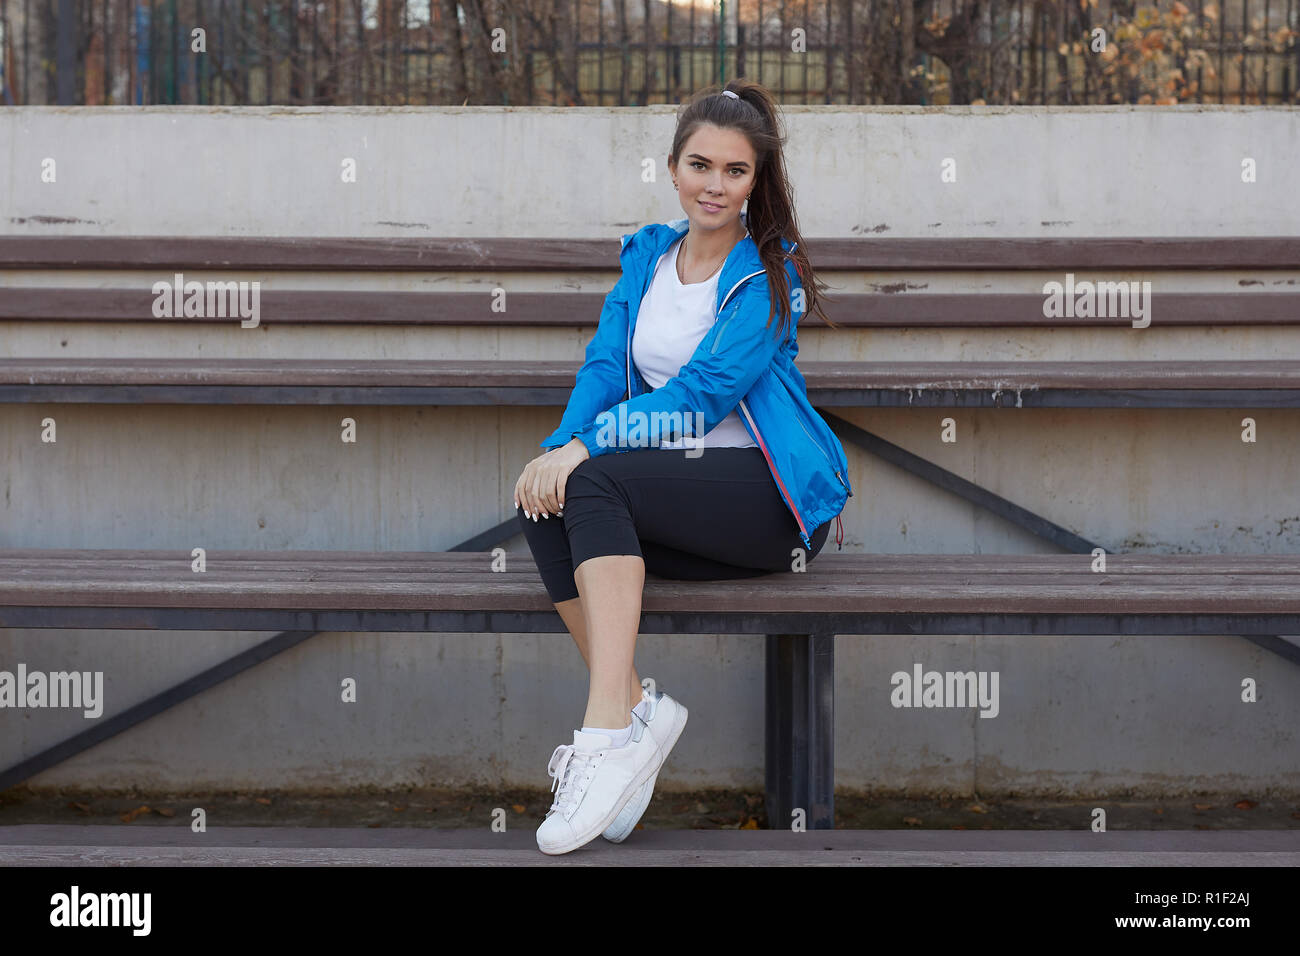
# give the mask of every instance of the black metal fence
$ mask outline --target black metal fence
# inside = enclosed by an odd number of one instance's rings
[[[765,83],[787,104],[1013,104],[1212,103],[1300,104],[1300,0],[1244,0],[1138,3],[1126,0],[564,0],[0,0],[0,80],[4,104],[457,105],[465,104],[623,106],[679,102],[697,88],[741,75]]]

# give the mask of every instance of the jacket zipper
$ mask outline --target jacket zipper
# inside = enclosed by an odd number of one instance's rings
[[[742,398],[739,405],[759,441],[759,445],[776,480],[779,492],[786,501],[799,527],[801,536],[807,547],[811,549],[811,542],[805,523],[787,490],[777,468],[768,451],[767,446],[748,407]],[[719,310],[723,308],[730,297],[743,282],[765,271],[759,270],[744,277],[734,285],[724,298]],[[728,316],[716,337],[710,352],[715,355],[723,333],[734,316]]]
[[[786,490],[778,469],[768,453],[767,446],[747,405],[741,400],[739,404],[759,440],[761,449],[777,482],[779,490],[795,518],[800,530],[801,536],[807,547],[811,548],[811,541],[807,531],[806,525],[792,499]],[[719,308],[720,312],[730,297],[742,283],[767,270],[759,270],[744,277],[735,284],[727,294]],[[728,316],[716,337],[710,352],[715,355],[722,336],[731,320],[735,316]],[[821,445],[809,434],[808,436],[824,455],[833,470],[833,463]],[[840,472],[835,470],[836,477],[847,490]],[[807,429],[800,423],[801,427],[807,434]]]
[[[745,402],[741,400],[739,405],[759,441],[759,445],[776,480],[779,492],[786,501],[798,524],[801,536],[809,550],[811,547],[811,541],[807,531],[806,525],[794,504],[793,499],[788,493],[777,469],[768,451],[767,446]]]
[[[843,487],[848,491],[848,488],[839,470],[834,469],[834,464],[829,455],[816,439],[808,432],[806,426],[805,428],[800,420],[799,423],[812,443],[821,450],[829,465],[832,469]],[[760,272],[751,273],[743,278],[732,287],[723,301],[723,305],[724,307],[726,302],[739,286],[740,284],[765,270],[760,270]],[[724,332],[732,317],[730,315],[719,332],[711,349],[711,354],[715,354],[723,333]],[[799,517],[797,511],[795,511],[796,521],[797,519],[802,529],[803,523]],[[752,418],[747,412],[747,417],[749,417],[751,423],[755,428],[755,432],[757,433],[757,428]],[[775,474],[777,472],[778,483],[780,483],[779,474],[773,465],[772,468]],[[792,506],[792,511],[796,510]],[[770,457],[769,459],[769,464],[771,464]],[[849,491],[850,496],[853,494]]]
[[[631,369],[632,361],[631,353],[632,347],[632,321],[629,320],[625,353],[627,382],[627,397],[629,401],[633,398]],[[649,280],[647,278],[643,285],[641,296],[643,300]],[[624,237],[622,248],[625,248],[631,236]],[[637,300],[637,311],[639,315],[640,299]],[[629,301],[629,308],[633,305]]]

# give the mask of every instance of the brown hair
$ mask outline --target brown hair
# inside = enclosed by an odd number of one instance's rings
[[[723,95],[723,88],[709,87],[699,91],[680,107],[670,156],[676,164],[687,139],[703,124],[737,130],[747,138],[756,154],[756,173],[746,218],[748,229],[757,247],[768,278],[771,297],[768,327],[780,304],[782,319],[778,335],[784,337],[792,319],[791,293],[783,260],[788,257],[793,261],[803,284],[806,316],[815,313],[831,327],[838,328],[821,310],[825,284],[816,276],[806,254],[794,211],[792,188],[785,172],[782,149],[786,141],[779,117],[777,105],[771,93],[759,83],[736,78],[725,86],[739,99]],[[780,243],[783,237],[797,244],[793,252],[787,254]]]

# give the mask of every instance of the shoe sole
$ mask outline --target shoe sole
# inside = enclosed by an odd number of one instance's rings
[[[657,776],[658,770],[645,786],[646,793],[643,801],[630,825],[620,829],[614,836],[603,833],[605,839],[613,843],[622,843],[634,830],[636,825],[650,801],[653,791],[653,783]],[[664,762],[683,731],[688,717],[688,710],[678,702],[679,718],[674,724],[662,752]]]
[[[577,849],[597,838],[616,818],[626,804],[637,791],[650,777],[658,772],[666,755],[661,748],[657,748],[658,759],[651,761],[624,790],[609,812],[580,835],[564,843],[550,846],[538,845],[540,851],[548,855],[562,855]],[[674,743],[681,731],[678,727],[672,739]]]

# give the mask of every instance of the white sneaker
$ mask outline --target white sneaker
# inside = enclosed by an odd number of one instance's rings
[[[633,737],[624,747],[613,747],[609,735],[574,730],[574,744],[557,746],[548,764],[548,774],[555,779],[556,798],[536,835],[539,850],[550,855],[567,853],[584,845],[599,836],[612,822],[641,785],[657,772],[664,757],[657,740],[638,715],[633,714]]]
[[[665,761],[684,728],[688,715],[688,710],[673,698],[661,692],[656,692],[653,696],[644,688],[641,696],[648,704],[646,722],[649,731],[657,741]],[[613,822],[602,834],[605,839],[615,843],[622,842],[632,833],[645,811],[651,799],[658,774],[658,769],[625,805]]]

